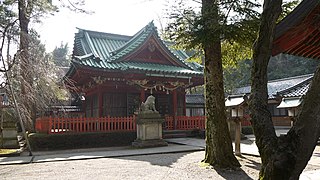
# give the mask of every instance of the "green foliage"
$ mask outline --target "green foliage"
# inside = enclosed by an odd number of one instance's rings
[[[5,25],[9,24],[9,23],[13,21],[11,20],[17,16],[15,12],[13,11],[12,10],[11,6],[10,1],[6,0],[2,3],[0,3],[0,26],[1,28],[5,28]]]
[[[205,17],[201,17],[200,12],[200,4],[192,6],[188,6],[188,1],[178,1],[176,0],[174,4],[171,8],[172,10],[168,12],[169,23],[165,29],[165,33],[164,36],[168,39],[173,40],[181,47],[188,49],[199,49],[199,48],[203,42],[212,40],[213,36],[221,35],[214,38],[219,38],[224,41],[243,43],[246,45],[251,45],[254,40],[257,31],[259,20],[258,22],[259,13],[255,9],[260,6],[259,4],[248,0],[236,1],[220,1],[217,5],[217,7],[211,7],[214,12],[214,8],[218,8],[219,15],[218,19],[220,23],[213,26],[215,27],[210,27],[210,32],[204,32],[203,28],[210,19],[206,19]]]
[[[252,46],[256,38],[260,21],[259,16],[260,18],[259,8],[262,6],[256,1],[247,0],[235,1],[231,1],[227,0],[223,1],[219,1],[218,5],[219,11],[219,18],[220,23],[215,25],[215,27],[211,27],[212,32],[203,32],[204,23],[205,23],[211,20],[203,18],[200,13],[201,7],[201,3],[191,3],[188,1],[175,0],[172,4],[173,4],[168,11],[168,24],[163,34],[163,38],[176,42],[175,48],[187,50],[193,49],[198,52],[191,58],[191,61],[200,62],[201,57],[203,56],[202,43],[206,41],[212,41],[211,37],[220,34],[220,38],[222,42],[222,54],[224,69],[229,67],[234,68],[239,60],[250,59],[252,55]],[[283,3],[283,11],[279,19],[280,20],[290,13],[298,4],[302,0],[294,0]]]
[[[232,94],[232,91],[236,88],[245,86],[249,85],[250,81],[251,66],[252,62],[251,60],[247,59],[245,60],[241,60],[236,63],[235,66],[230,66],[225,68],[224,71],[224,80],[225,92],[228,94]]]
[[[283,19],[289,14],[293,11],[293,9],[302,1],[300,0],[292,0],[290,1],[284,2],[282,6],[282,12],[279,17],[278,22],[279,22]]]
[[[302,75],[314,73],[318,65],[320,65],[320,61],[312,59],[285,54],[281,54],[271,58],[268,67],[268,79],[271,80],[284,78]],[[252,60],[247,59],[236,62],[235,66],[229,66],[224,69],[224,81],[225,89],[226,93],[230,94],[234,88],[236,88],[250,85],[250,77]]]
[[[234,68],[237,66],[237,62],[241,60],[248,59],[250,59],[252,56],[252,49],[247,46],[244,46],[237,42],[231,43],[227,41],[223,41],[225,42],[222,42],[222,53],[223,65],[224,69],[230,68]]]
[[[281,54],[279,55],[271,58],[268,67],[268,76],[269,80],[270,80],[289,77],[302,75],[314,73],[317,67],[320,63],[320,61],[314,59],[310,59],[302,57],[294,56],[285,54]]]
[[[66,44],[61,43],[60,46],[61,47],[55,47],[55,48],[52,53],[53,59],[54,62],[56,66],[68,67],[70,63],[70,60],[67,55],[68,53],[68,46],[67,42]]]

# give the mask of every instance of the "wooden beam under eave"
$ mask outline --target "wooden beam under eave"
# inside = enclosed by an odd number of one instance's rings
[[[313,32],[310,36],[306,37],[306,39],[302,42],[298,44],[296,44],[296,46],[294,48],[287,50],[288,53],[294,55],[303,56],[302,54],[306,54],[306,52],[311,51],[309,50],[313,48],[314,41],[315,42],[317,42],[317,34],[315,36],[314,34]],[[316,33],[320,33],[317,31],[313,31]],[[305,58],[307,56],[305,55],[304,55]]]
[[[308,58],[316,59],[320,59],[320,49],[319,47],[318,51],[317,51]]]
[[[313,53],[311,52],[319,51],[320,49],[320,47],[314,46],[306,46],[306,50],[300,53],[302,55],[300,56],[307,57],[311,57],[309,56]]]
[[[288,54],[299,56],[306,57],[306,55],[308,52],[312,47],[304,44],[300,44],[298,45],[294,48],[287,51]]]
[[[294,48],[295,47],[302,42],[313,33],[315,29],[312,27],[308,27],[307,30],[299,28],[296,28],[275,40],[273,44],[274,48],[272,50],[272,55],[274,56],[279,54],[283,52],[290,51],[290,49]]]

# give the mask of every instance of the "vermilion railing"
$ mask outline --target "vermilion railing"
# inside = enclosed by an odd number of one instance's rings
[[[104,132],[127,131],[136,131],[136,119],[135,115],[130,117],[97,117],[93,118],[77,117],[70,118],[60,117],[41,117],[36,120],[36,131],[38,132],[51,134],[58,133],[71,133],[94,132]],[[175,116],[177,117],[169,116],[165,116],[165,121],[163,125],[163,129],[168,130],[191,130],[198,129],[205,130],[205,116]],[[251,126],[250,121],[244,120],[242,122],[242,126]]]
[[[166,130],[173,130],[174,128],[174,117],[172,116],[165,116],[165,121],[163,125],[163,129]]]
[[[93,118],[77,117],[70,118],[60,117],[44,117],[36,119],[36,131],[39,132],[51,134],[58,133],[64,133],[99,132],[103,132],[126,131],[136,131],[136,124],[135,115],[130,117],[97,117]]]
[[[177,125],[177,129],[186,130],[199,129],[204,130],[205,128],[205,116],[177,116],[176,119]]]

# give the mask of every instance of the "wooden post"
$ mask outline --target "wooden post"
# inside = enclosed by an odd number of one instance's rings
[[[174,90],[172,92],[173,108],[173,112],[174,124],[174,129],[178,128],[177,127],[177,117],[176,119],[177,113],[177,92],[178,91]]]
[[[235,155],[237,156],[241,156],[240,144],[241,138],[241,123],[240,119],[236,119],[235,122]]]

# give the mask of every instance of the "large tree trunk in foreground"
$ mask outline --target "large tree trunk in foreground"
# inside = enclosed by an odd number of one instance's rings
[[[288,133],[287,139],[294,141],[289,143],[292,144],[296,147],[294,152],[295,162],[294,167],[292,170],[290,177],[292,179],[298,179],[300,175],[310,159],[314,150],[320,135],[320,66],[318,66],[316,73],[315,73],[310,87],[307,94],[304,98],[301,106],[301,110],[293,127]]]
[[[207,37],[215,37],[204,42],[203,46],[205,54],[205,88],[206,110],[206,145],[205,158],[203,161],[215,167],[222,168],[231,168],[240,167],[240,165],[233,153],[231,141],[226,119],[224,99],[223,76],[222,66],[221,47],[219,32],[212,28],[218,25],[218,14],[217,7],[213,0],[202,0],[202,15],[206,23],[204,26],[205,32]]]
[[[281,6],[282,2],[277,0],[265,0],[264,5],[264,10],[262,16],[259,36],[254,47],[253,57],[251,93],[250,101],[249,105],[256,142],[258,147],[262,162],[260,173],[260,179],[297,179],[306,165],[311,156],[316,144],[316,142],[319,137],[320,115],[320,74],[318,70],[314,77],[312,84],[302,106],[302,110],[298,117],[294,126],[285,137],[277,137],[273,126],[271,116],[267,108],[268,95],[267,92],[267,67],[271,52],[274,30],[276,21],[281,11]]]
[[[273,165],[274,158],[273,156],[275,153],[277,145],[277,139],[273,125],[270,112],[268,110],[268,100],[267,81],[268,83],[267,74],[267,68],[270,57],[273,38],[276,21],[281,12],[281,7],[282,1],[276,0],[264,0],[264,9],[261,18],[261,23],[260,28],[259,35],[254,47],[253,58],[253,62],[251,76],[252,79],[251,88],[250,104],[249,105],[251,116],[254,132],[256,139],[256,143],[258,147],[262,162],[260,174],[260,178],[271,179],[273,178],[267,177],[275,172],[268,172],[273,169],[268,167]]]
[[[20,35],[20,47],[19,47],[21,52],[19,56],[20,58],[21,76],[20,80],[21,92],[21,96],[23,107],[23,117],[26,128],[29,132],[34,130],[34,125],[33,121],[36,117],[36,109],[34,103],[35,102],[32,87],[33,81],[30,69],[31,69],[30,62],[29,48],[30,44],[29,31],[30,15],[32,11],[32,1],[26,0],[18,0],[19,17]]]

